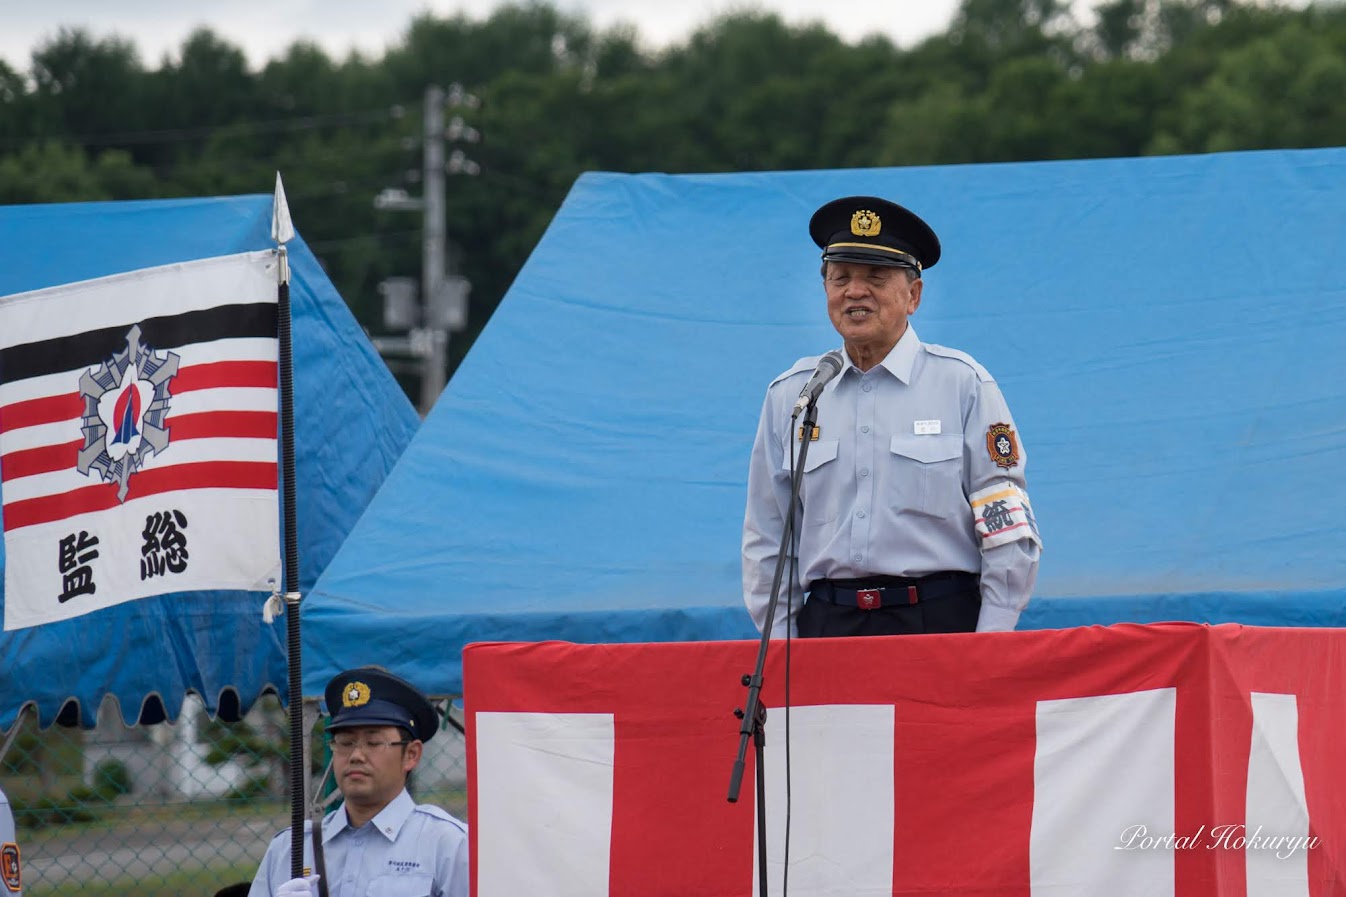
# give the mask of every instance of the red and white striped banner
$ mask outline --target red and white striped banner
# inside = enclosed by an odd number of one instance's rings
[[[784,708],[785,644],[773,643],[764,678],[768,891],[783,895],[787,786],[790,794],[789,896],[1017,897],[1343,897],[1346,884],[1346,631],[1159,624],[1047,631],[792,642],[789,714]],[[739,679],[754,667],[756,642],[584,646],[561,643],[472,645],[464,653],[474,894],[483,897],[544,893],[558,897],[713,897],[758,894],[753,752],[737,804],[725,800],[740,730],[732,712],[747,696]]]
[[[0,488],[5,544],[5,630],[29,627],[156,594],[207,589],[270,590],[280,568],[277,493],[277,283],[274,253],[263,251],[170,265],[0,298]]]

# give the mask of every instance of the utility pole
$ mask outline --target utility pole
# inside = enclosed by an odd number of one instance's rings
[[[445,275],[445,197],[444,114],[445,92],[439,86],[431,86],[426,90],[424,102],[423,190],[424,206],[422,277],[422,319],[428,333],[429,344],[423,359],[420,406],[424,415],[431,408],[444,388],[446,375],[448,330],[431,324],[431,305],[440,294]]]
[[[407,308],[407,278],[390,278],[379,285],[385,300],[385,323],[395,328],[411,327],[407,338],[383,337],[374,339],[378,351],[409,355],[419,359],[421,383],[419,409],[423,417],[429,411],[445,387],[449,333],[466,325],[467,301],[470,285],[465,278],[451,274],[447,263],[445,173],[478,174],[479,166],[456,148],[446,163],[445,140],[476,142],[480,134],[455,115],[446,129],[445,108],[463,106],[475,108],[478,100],[456,83],[447,91],[435,85],[428,87],[424,96],[422,190],[421,198],[408,197],[405,190],[387,188],[374,198],[375,208],[391,210],[417,210],[423,213],[422,267],[419,309]]]

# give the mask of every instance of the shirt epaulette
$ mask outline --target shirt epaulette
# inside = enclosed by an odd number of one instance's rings
[[[283,838],[289,838],[292,830],[288,827],[279,831],[273,836],[272,841],[278,841]],[[312,824],[311,820],[305,819],[304,824],[304,831],[306,839],[310,835],[312,828]]]
[[[771,381],[769,388],[797,373],[805,371],[812,371],[817,365],[821,355],[803,357],[795,362],[793,366],[779,375]]]
[[[922,348],[935,355],[960,361],[966,364],[975,371],[980,381],[985,382],[995,382],[993,377],[986,368],[965,352],[936,344],[928,343],[922,343]]]
[[[466,825],[455,817],[440,807],[432,804],[426,804],[422,805],[418,804],[414,808],[413,812],[423,813],[437,819],[449,822],[454,824],[466,831]]]

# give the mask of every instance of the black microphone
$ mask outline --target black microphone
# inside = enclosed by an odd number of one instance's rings
[[[792,417],[797,417],[802,411],[815,402],[825,385],[839,374],[843,366],[843,357],[840,350],[833,350],[820,358],[813,374],[802,390],[793,408]]]

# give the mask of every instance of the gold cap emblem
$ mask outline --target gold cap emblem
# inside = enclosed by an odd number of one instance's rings
[[[869,237],[876,236],[881,232],[881,220],[879,216],[870,210],[861,209],[855,212],[852,216],[850,228],[853,235]]]
[[[342,704],[345,708],[358,707],[367,704],[371,696],[370,689],[364,682],[352,681],[343,688]]]

